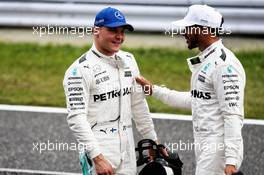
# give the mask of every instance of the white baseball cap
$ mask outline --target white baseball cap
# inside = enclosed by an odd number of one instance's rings
[[[217,28],[221,27],[222,21],[222,15],[215,9],[209,6],[205,5],[193,5],[188,8],[188,10],[186,16],[181,20],[176,21],[172,22],[173,25],[181,27],[186,27],[194,25],[207,26],[205,27]]]

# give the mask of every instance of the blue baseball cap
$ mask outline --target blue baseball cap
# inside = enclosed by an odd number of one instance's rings
[[[129,30],[129,31],[133,31],[134,30],[133,26],[127,23],[124,15],[118,10],[114,8],[108,7],[109,8],[104,8],[104,9],[97,13],[96,18],[95,16],[94,26],[101,27],[103,26],[108,27],[114,28],[117,27],[123,27]]]

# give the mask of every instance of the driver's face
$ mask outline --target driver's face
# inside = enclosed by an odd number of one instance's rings
[[[185,27],[185,32],[184,36],[185,38],[189,49],[192,49],[198,47],[198,38],[197,38],[199,34],[199,32],[200,32],[198,27],[196,26],[187,26],[189,27]]]
[[[111,28],[107,27],[100,27],[99,30],[98,35],[97,33],[96,38],[98,46],[102,52],[106,55],[112,55],[116,52],[118,52],[121,46],[121,45],[124,41],[125,37],[125,32],[124,34],[125,29],[122,27]]]

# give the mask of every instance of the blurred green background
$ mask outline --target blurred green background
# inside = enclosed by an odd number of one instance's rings
[[[25,105],[65,107],[65,102],[64,91],[62,85],[64,74],[69,65],[84,52],[89,49],[90,46],[55,45],[45,44],[40,45],[32,43],[10,43],[0,42],[0,57],[1,61],[0,68],[0,104],[14,104]],[[181,49],[165,48],[122,48],[133,53],[137,60],[142,75],[149,79],[154,83],[160,85],[165,85],[169,88],[180,90],[188,90],[191,75],[186,62],[186,58],[193,56],[198,52]],[[243,51],[243,50],[235,51],[236,56],[239,58],[245,69],[247,77],[247,81],[245,97],[245,118],[251,118],[264,119],[264,91],[263,87],[264,81],[264,76],[263,72],[264,64],[264,49]],[[165,105],[151,97],[148,97],[148,100],[151,112],[157,112],[183,114],[190,114],[190,112],[171,108]]]

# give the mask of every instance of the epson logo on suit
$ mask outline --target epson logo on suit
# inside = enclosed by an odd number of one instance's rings
[[[83,88],[81,87],[69,87],[68,89],[69,93],[71,91],[83,91]]]

